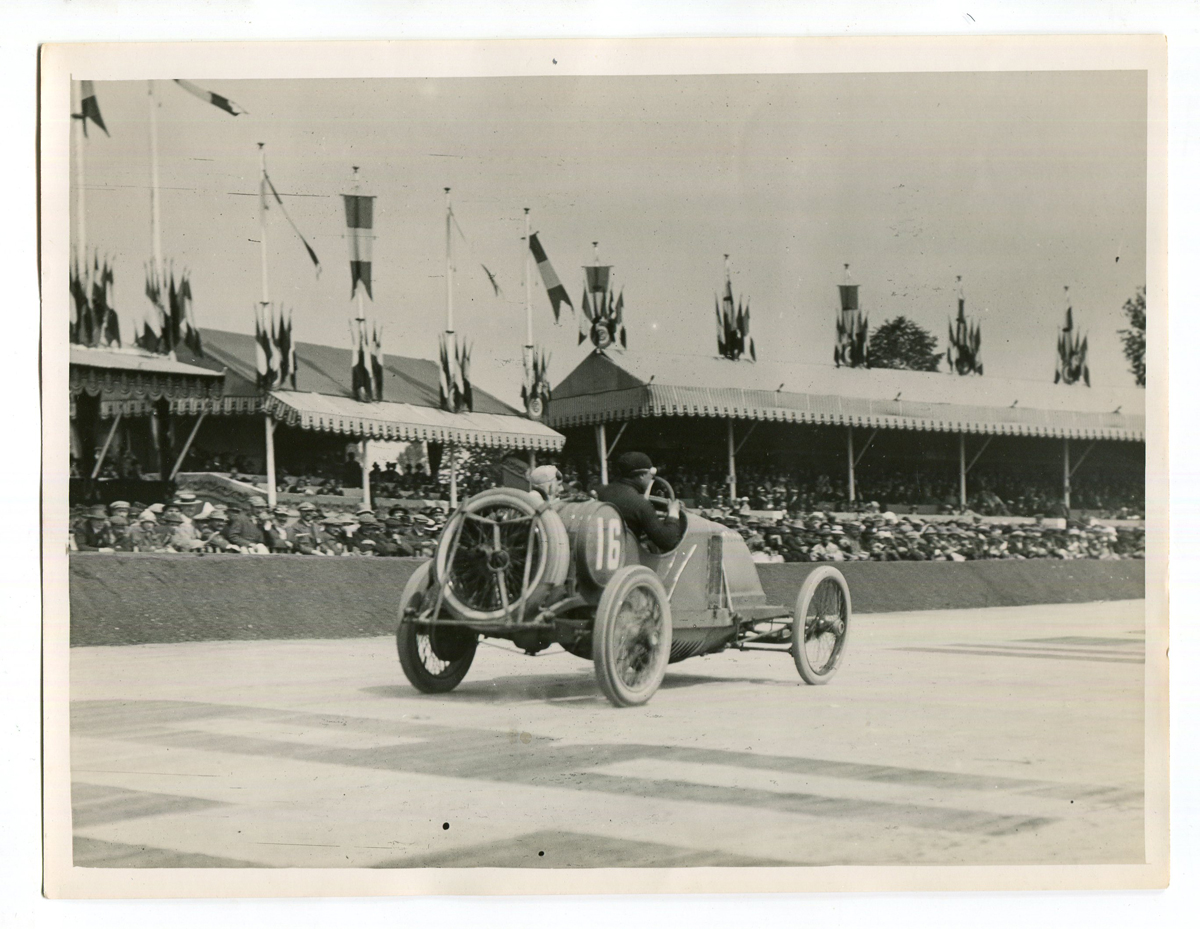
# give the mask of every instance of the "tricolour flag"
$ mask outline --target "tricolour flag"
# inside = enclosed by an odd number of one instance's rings
[[[368,296],[373,300],[371,277],[373,213],[373,204],[374,196],[358,195],[343,195],[349,239],[350,261],[352,290],[351,297],[355,296],[358,284],[361,282]]]
[[[81,119],[85,138],[87,135],[87,123],[90,118],[108,137],[109,133],[103,121],[95,94],[92,81],[81,81],[81,113],[73,114],[73,118]]]
[[[383,385],[384,369],[383,364],[382,331],[380,327],[373,325],[372,330],[371,359],[371,369],[373,393],[376,401],[383,401]]]
[[[189,81],[178,79],[174,81],[184,90],[202,100],[234,116],[247,112],[227,97],[208,91]]]
[[[565,288],[558,277],[538,239],[535,233],[530,236],[530,248],[552,305],[555,321],[558,322],[560,315],[560,307],[564,303],[574,309],[573,305]]]
[[[264,211],[269,207],[265,192],[269,190],[285,218],[302,243],[310,259],[314,265],[317,277],[320,277],[321,265],[318,257],[286,210],[283,202],[268,174],[264,170],[260,192]]]

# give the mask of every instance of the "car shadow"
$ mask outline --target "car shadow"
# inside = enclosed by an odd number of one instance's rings
[[[608,704],[600,690],[592,670],[588,668],[567,676],[561,673],[508,675],[474,682],[466,680],[445,697],[456,702],[501,704],[517,702],[540,701],[550,704]],[[717,676],[677,673],[668,670],[659,690],[673,690],[704,685],[744,684],[794,687],[798,684],[762,678]],[[409,684],[405,682],[389,685],[378,685],[361,688],[360,693],[387,698],[411,697],[420,693]]]

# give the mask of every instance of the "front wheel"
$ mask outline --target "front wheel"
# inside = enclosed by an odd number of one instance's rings
[[[616,571],[602,594],[597,610],[592,637],[592,656],[600,689],[613,705],[620,707],[642,705],[652,697],[662,681],[671,650],[672,632],[670,608],[666,591],[661,581],[653,571],[641,565],[627,565]]]
[[[415,688],[424,693],[445,693],[451,691],[463,680],[471,665],[477,648],[477,634],[456,626],[437,626],[416,620],[424,604],[424,597],[429,590],[432,562],[424,562],[410,577],[403,591],[399,608],[399,626],[397,632],[397,646],[399,661],[406,677]]]
[[[825,684],[831,679],[841,660],[845,647],[851,615],[851,601],[847,583],[841,572],[830,566],[822,566],[814,571],[805,579],[797,598],[792,631],[792,652],[800,677],[809,685]]]

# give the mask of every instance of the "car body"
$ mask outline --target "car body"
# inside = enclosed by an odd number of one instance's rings
[[[402,598],[397,642],[402,666],[411,683],[426,692],[448,692],[465,677],[480,636],[508,639],[532,655],[554,644],[595,663],[600,688],[615,706],[638,705],[653,696],[668,663],[732,648],[790,652],[804,681],[816,684],[828,682],[843,656],[851,612],[849,590],[843,576],[831,566],[813,565],[792,607],[768,603],[748,548],[738,532],[693,513],[681,510],[682,536],[675,548],[661,552],[633,535],[612,505],[591,498],[551,504],[514,489],[492,489],[469,499],[450,517],[439,541],[437,556],[414,572]]]

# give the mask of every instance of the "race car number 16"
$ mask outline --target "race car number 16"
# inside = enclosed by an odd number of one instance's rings
[[[602,517],[596,517],[595,522],[595,536],[596,540],[595,561],[595,571],[600,572],[607,571],[612,572],[617,570],[621,565],[622,524],[619,518],[611,518],[606,520]]]

